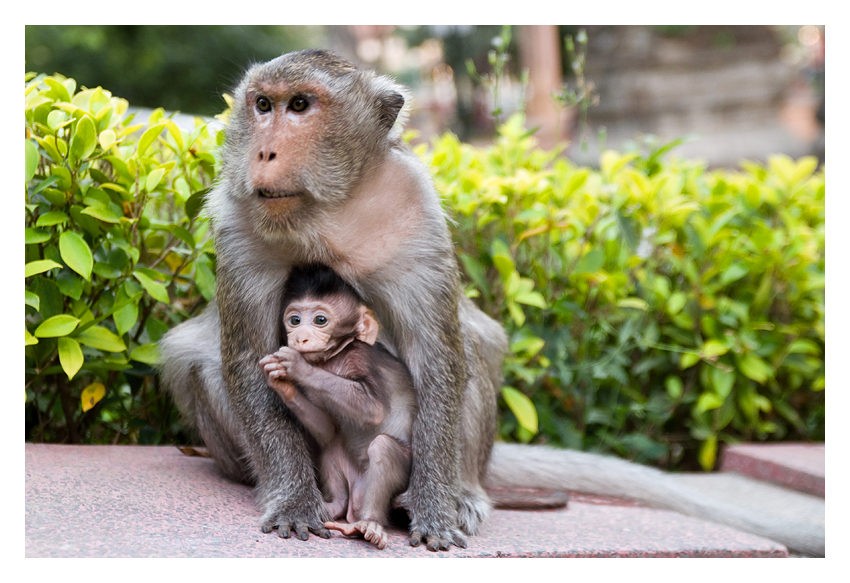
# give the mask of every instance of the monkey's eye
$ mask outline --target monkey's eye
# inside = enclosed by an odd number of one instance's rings
[[[291,316],[289,320],[290,325],[294,326],[298,326],[301,322],[301,318],[298,316]]]
[[[292,98],[289,104],[289,108],[296,112],[302,112],[308,108],[309,102],[303,97],[299,95]]]
[[[328,320],[325,316],[319,315],[314,319],[314,323],[318,326],[323,326],[327,324]]]
[[[259,96],[256,101],[256,106],[259,111],[263,113],[269,112],[272,108],[272,104],[271,100],[263,96]]]

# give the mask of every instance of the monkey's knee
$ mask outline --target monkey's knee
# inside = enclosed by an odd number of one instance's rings
[[[402,444],[394,438],[387,435],[381,434],[372,440],[367,450],[367,454],[370,468],[373,467],[383,472],[390,472],[394,474],[408,474],[410,470],[411,460],[411,453],[409,447]]]

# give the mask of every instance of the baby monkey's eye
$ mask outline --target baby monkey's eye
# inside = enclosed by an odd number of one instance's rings
[[[262,96],[257,98],[256,102],[256,106],[259,111],[265,113],[271,110],[272,106],[271,100],[266,97]]]
[[[323,326],[327,324],[328,320],[325,316],[319,315],[314,319],[314,323],[319,326]]]
[[[298,316],[291,316],[289,320],[290,325],[294,326],[298,326],[301,322],[301,318]]]

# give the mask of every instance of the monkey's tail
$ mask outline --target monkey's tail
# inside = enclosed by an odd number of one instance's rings
[[[768,516],[714,498],[689,488],[662,471],[613,457],[542,446],[495,443],[484,486],[562,489],[632,500],[656,508],[669,510],[723,524],[777,541],[796,551],[815,556],[825,556],[825,534],[823,529],[811,525]]]

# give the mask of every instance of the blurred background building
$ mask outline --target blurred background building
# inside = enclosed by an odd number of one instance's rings
[[[711,166],[734,166],[742,158],[761,160],[774,153],[823,156],[824,116],[824,26],[513,26],[349,26],[26,26],[26,70],[74,76],[80,86],[101,86],[129,100],[132,106],[160,107],[211,116],[225,108],[221,94],[230,90],[250,63],[270,59],[284,52],[311,47],[327,47],[356,62],[393,76],[412,89],[416,100],[408,127],[418,130],[418,141],[450,129],[466,141],[483,142],[492,138],[498,121],[521,109],[544,147],[568,140],[565,155],[580,163],[595,165],[601,148],[631,149],[651,135],[664,142],[687,136],[689,140],[675,150],[679,155],[704,158]]]

